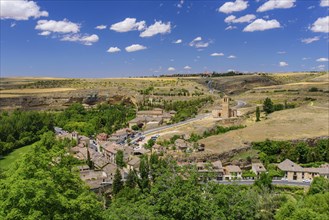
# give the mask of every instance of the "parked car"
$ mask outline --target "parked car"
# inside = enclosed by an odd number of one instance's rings
[[[310,183],[312,181],[308,179],[303,179],[303,182],[308,183]]]
[[[284,177],[280,180],[284,181],[288,181],[288,179]]]

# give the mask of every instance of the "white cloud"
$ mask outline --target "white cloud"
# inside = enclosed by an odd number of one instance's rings
[[[194,46],[194,47],[199,48],[205,48],[209,46],[209,42],[197,42]]]
[[[288,66],[288,63],[287,63],[283,61],[281,61],[280,63],[279,61],[279,66],[282,67]]]
[[[126,51],[129,52],[133,52],[146,49],[148,48],[144,46],[139,44],[132,44],[132,45],[125,48]]]
[[[0,18],[3,19],[25,20],[27,20],[31,17],[36,18],[43,17],[47,17],[49,12],[45,11],[40,11],[40,7],[38,6],[36,2],[32,1],[22,0],[1,0],[0,3]]]
[[[48,31],[48,32],[65,33],[78,33],[80,30],[80,25],[69,21],[66,19],[62,20],[64,21],[46,20],[39,20],[35,28],[37,30],[39,30],[43,32]]]
[[[320,58],[315,61],[319,62],[328,62],[328,58]]]
[[[302,60],[309,60],[311,58],[307,57],[303,57]]]
[[[193,69],[189,66],[185,66],[184,69],[186,70],[188,70]]]
[[[89,46],[98,41],[99,39],[98,35],[94,34],[90,35],[72,34],[70,35],[66,35],[61,38],[61,42],[62,41],[79,42],[85,45],[87,45]]]
[[[261,19],[257,19],[244,28],[243,31],[246,32],[262,31],[276,28],[280,28],[281,27],[280,23],[276,20],[275,19],[271,20],[266,20],[268,21]]]
[[[196,38],[189,43],[189,44],[191,47],[200,48],[204,48],[208,47],[210,42],[204,42],[202,41],[202,37],[196,37]]]
[[[173,42],[174,44],[178,44],[182,43],[182,39],[179,39]]]
[[[162,23],[162,21],[156,21],[154,24],[146,28],[140,35],[140,37],[151,37],[158,34],[163,34],[170,33],[171,31],[171,26],[170,22],[166,23]]]
[[[280,55],[285,54],[286,54],[286,51],[278,51],[277,54],[282,54]]]
[[[106,29],[107,26],[105,25],[99,25],[94,28],[100,30]]]
[[[127,32],[135,30],[141,31],[145,29],[145,21],[136,22],[137,19],[135,18],[126,18],[126,19],[122,21],[111,25],[110,29],[117,32]]]
[[[322,17],[317,19],[312,25],[310,28],[313,32],[318,32],[329,33],[329,16],[325,16],[327,17]]]
[[[231,25],[227,27],[226,26],[225,30],[230,30],[237,29],[237,27],[235,26],[231,26]]]
[[[120,52],[122,50],[120,48],[116,47],[110,47],[107,51],[107,52],[112,53]]]
[[[270,0],[266,2],[257,9],[257,12],[264,12],[269,10],[278,9],[286,9],[294,7],[295,5],[296,0]]]
[[[49,31],[44,31],[40,33],[37,35],[46,36],[47,36],[51,34],[51,32]]]
[[[16,26],[16,22],[12,22],[10,25],[11,29],[12,28]]]
[[[313,9],[316,7],[313,5],[311,6],[310,6],[306,9],[310,9],[308,10]]]
[[[218,10],[219,12],[228,13],[236,12],[244,10],[248,7],[248,2],[246,1],[241,0],[237,0],[234,2],[227,2],[222,5]]]
[[[224,54],[222,53],[214,53],[210,54],[210,56],[224,56]]]
[[[235,59],[237,57],[235,55],[231,55],[226,58],[230,59]]]
[[[329,0],[321,0],[320,5],[322,7],[329,7]]]
[[[247,15],[237,18],[233,15],[228,16],[224,21],[227,23],[243,23],[247,22],[249,23],[255,19],[256,17],[255,15],[251,14],[247,14]]]
[[[316,41],[320,40],[321,39],[317,36],[316,36],[312,38],[308,38],[302,39],[301,40],[302,43],[309,44]]]
[[[230,15],[224,19],[224,22],[229,23],[233,22],[236,18],[236,16],[232,15]]]
[[[169,66],[168,71],[175,71],[175,68],[174,67],[170,67]]]

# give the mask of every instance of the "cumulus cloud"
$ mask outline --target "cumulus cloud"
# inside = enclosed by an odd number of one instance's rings
[[[321,17],[316,20],[309,29],[313,31],[314,32],[316,32],[329,33],[329,16],[325,16],[327,17]]]
[[[178,44],[182,43],[182,39],[179,39],[173,42],[174,44]]]
[[[209,42],[206,42],[202,41],[202,37],[196,37],[196,38],[189,43],[189,44],[191,47],[200,48],[205,48],[209,46]]]
[[[288,63],[283,61],[281,61],[280,63],[279,61],[279,66],[282,67],[288,66]]]
[[[135,18],[126,18],[126,19],[122,21],[111,25],[110,29],[117,32],[127,32],[135,30],[141,31],[145,29],[145,21],[135,22],[138,20]]]
[[[243,23],[247,22],[249,23],[255,19],[256,17],[255,15],[251,14],[247,14],[247,15],[237,18],[233,15],[228,16],[224,21],[227,23]]]
[[[170,67],[169,66],[168,71],[175,71],[175,68],[174,67]]]
[[[188,70],[193,69],[189,66],[185,66],[184,69],[186,70]]]
[[[231,55],[226,58],[232,59],[235,59],[237,57],[235,55]]]
[[[329,7],[329,0],[321,0],[320,5],[322,7]]]
[[[296,0],[270,0],[266,2],[257,9],[257,12],[263,12],[275,9],[286,9],[294,7],[295,5]]]
[[[248,2],[243,0],[237,0],[234,2],[227,2],[222,5],[218,10],[220,12],[228,14],[229,13],[236,12],[244,10],[248,7]]]
[[[9,0],[5,1],[1,0],[0,3],[0,18],[3,19],[25,20],[27,20],[32,17],[35,18],[43,17],[47,17],[49,12],[45,11],[41,11],[39,6],[34,1],[20,0]]]
[[[225,30],[233,30],[238,28],[235,26],[231,26],[231,25],[227,27],[226,26]]]
[[[98,35],[94,34],[90,35],[72,34],[70,35],[66,35],[61,38],[61,42],[62,41],[79,42],[85,45],[89,46],[98,41],[99,39]]]
[[[141,50],[144,50],[148,48],[144,46],[139,44],[132,44],[132,45],[125,48],[126,51],[129,52],[133,52]]]
[[[224,54],[222,53],[214,53],[210,54],[210,56],[224,56]]]
[[[105,25],[99,25],[94,28],[100,30],[106,29],[107,26]]]
[[[316,41],[317,41],[321,39],[317,36],[314,36],[316,37],[301,39],[301,41],[302,43],[309,44]]]
[[[12,22],[10,25],[11,29],[12,28],[16,26],[16,22]]]
[[[48,32],[65,33],[78,33],[80,30],[80,25],[69,21],[66,19],[62,20],[64,21],[46,20],[39,20],[35,28],[37,30],[39,30],[43,32],[48,31]]]
[[[257,19],[248,25],[242,30],[245,32],[247,32],[262,31],[276,28],[280,28],[281,26],[280,24],[277,20],[273,19],[274,20],[269,20]]]
[[[110,47],[107,51],[107,52],[112,53],[120,52],[122,50],[120,48],[116,47]]]
[[[140,37],[151,37],[158,34],[163,34],[170,33],[171,31],[171,26],[170,22],[166,23],[162,23],[162,21],[156,21],[154,24],[146,28],[140,35]]]
[[[320,62],[328,62],[328,58],[319,58],[315,61]]]

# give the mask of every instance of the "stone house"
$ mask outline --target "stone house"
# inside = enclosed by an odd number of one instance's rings
[[[200,177],[201,180],[205,181],[213,179],[218,180],[218,181],[223,180],[223,176],[224,174],[222,164],[220,160],[215,161],[210,163],[204,162],[200,162],[196,163],[196,166],[199,174],[201,174]]]
[[[224,179],[226,180],[230,180],[241,179],[242,177],[242,172],[240,168],[241,167],[239,167],[235,165],[229,165],[225,167],[224,168]]]
[[[313,180],[315,176],[316,177],[322,176],[326,178],[329,178],[329,164],[325,164],[321,166],[318,168],[304,168],[288,159],[285,159],[285,160],[277,165],[278,168],[285,173],[283,177],[289,181],[298,181],[300,182],[304,180]]]
[[[266,169],[262,163],[252,163],[252,170],[257,176],[258,177],[261,173],[266,172]]]

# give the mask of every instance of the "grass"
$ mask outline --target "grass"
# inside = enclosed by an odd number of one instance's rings
[[[205,144],[206,150],[210,153],[221,153],[245,146],[244,142],[263,141],[267,139],[278,140],[286,140],[306,138],[310,138],[320,136],[328,136],[329,124],[328,125],[329,118],[328,111],[328,107],[324,105],[317,106],[302,106],[302,107],[275,112],[269,115],[267,120],[263,119],[262,121],[252,124],[245,128],[229,132],[221,135],[208,137],[198,142]]]
[[[243,161],[247,160],[248,156],[249,157],[252,159],[256,158],[258,154],[259,151],[254,149],[249,149],[251,150],[248,150],[244,152],[242,152],[238,154],[231,158],[231,161],[238,160],[245,160]]]
[[[0,165],[1,169],[7,170],[8,169],[17,161],[17,159],[21,158],[31,150],[38,142],[36,142],[30,145],[25,146],[15,150],[9,154],[0,159]]]

